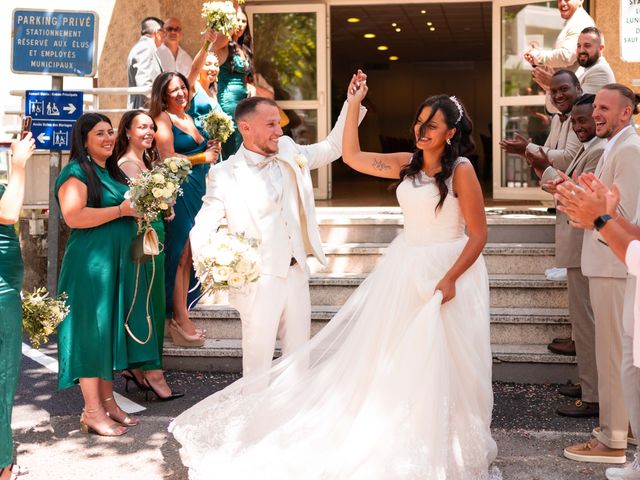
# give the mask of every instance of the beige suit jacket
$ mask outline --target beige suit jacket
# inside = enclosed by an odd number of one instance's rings
[[[595,64],[588,68],[580,67],[576,70],[576,75],[580,81],[581,87],[584,94],[595,94],[605,85],[615,82],[615,75],[605,58],[602,55]]]
[[[621,133],[608,153],[606,158],[602,156],[596,168],[595,175],[609,188],[615,183],[619,188],[621,197],[619,208],[619,213],[628,220],[638,222],[638,205],[640,181],[640,137],[632,126]],[[585,231],[581,261],[582,270],[584,275],[589,277],[622,278],[627,278],[627,268],[611,251],[604,242],[600,234],[595,231]]]
[[[581,265],[581,256],[584,233],[582,229],[574,228],[569,225],[569,218],[563,213],[557,210],[556,217],[555,240],[555,264],[557,267],[570,268],[579,268]],[[584,143],[583,145],[565,172],[569,176],[575,176],[585,173],[594,172],[603,152],[606,141],[605,139],[594,138],[592,142],[585,148]],[[556,168],[550,167],[545,170],[540,181],[543,183],[559,177]]]
[[[582,145],[572,128],[569,117],[563,123],[558,115],[554,115],[551,121],[550,130],[548,136],[542,149],[544,150],[553,166],[559,170],[566,171],[571,162],[575,157]],[[527,151],[536,152],[540,147],[536,144],[531,143],[527,145]]]

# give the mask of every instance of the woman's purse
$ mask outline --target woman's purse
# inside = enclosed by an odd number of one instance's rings
[[[137,235],[132,242],[131,247],[131,257],[133,262],[139,264],[146,263],[152,260],[153,256],[159,255],[160,251],[159,239],[156,232],[152,227],[148,226],[145,230],[137,234]]]

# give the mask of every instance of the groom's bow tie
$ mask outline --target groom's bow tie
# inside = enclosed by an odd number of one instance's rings
[[[273,163],[277,162],[279,156],[275,155],[270,155],[257,162],[256,165],[259,169],[262,169],[266,167],[271,165]]]

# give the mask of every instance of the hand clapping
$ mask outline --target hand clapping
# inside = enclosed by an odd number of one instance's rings
[[[597,217],[606,213],[613,217],[617,217],[617,210],[620,200],[620,193],[615,183],[610,190],[592,173],[580,175],[578,184],[566,181],[557,187],[557,192],[554,196],[559,203],[558,209],[569,216],[572,226],[589,230],[593,229],[593,222]]]

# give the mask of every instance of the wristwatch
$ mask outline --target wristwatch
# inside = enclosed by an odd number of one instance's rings
[[[609,214],[605,214],[596,218],[593,223],[595,230],[598,231],[603,228],[608,221],[612,219],[612,218]]]

